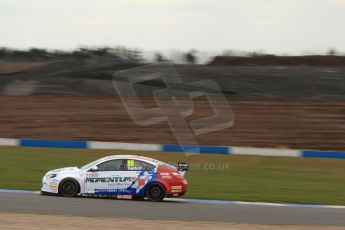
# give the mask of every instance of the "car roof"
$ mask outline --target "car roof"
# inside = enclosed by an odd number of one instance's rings
[[[143,160],[151,163],[158,164],[158,160],[156,160],[152,158],[136,155],[110,155],[112,156],[107,156],[100,159],[102,161],[117,159],[132,159]]]

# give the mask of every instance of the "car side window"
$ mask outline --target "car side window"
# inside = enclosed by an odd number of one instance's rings
[[[150,171],[154,169],[154,165],[149,164],[149,163],[137,160],[133,160],[129,159],[127,161],[127,170],[130,171]]]
[[[98,170],[99,171],[123,171],[127,170],[126,167],[126,160],[120,159],[116,159],[118,160],[111,160],[101,163],[98,166],[97,164]]]

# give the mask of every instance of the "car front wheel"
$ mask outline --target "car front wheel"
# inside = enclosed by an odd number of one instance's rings
[[[67,180],[63,182],[60,187],[60,194],[63,196],[68,197],[72,197],[76,196],[79,192],[79,187],[77,182],[72,180]]]
[[[146,196],[148,199],[148,200],[157,202],[161,201],[165,198],[166,192],[165,188],[160,184],[155,183],[150,185],[149,186],[146,191]]]

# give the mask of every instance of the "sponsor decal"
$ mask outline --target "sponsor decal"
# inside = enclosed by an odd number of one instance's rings
[[[95,178],[86,178],[85,182],[88,183],[106,183],[123,182],[130,182],[132,181],[132,177],[103,177],[99,178],[97,177]]]
[[[181,193],[182,191],[182,186],[171,186],[171,192],[174,193]]]
[[[133,196],[131,195],[117,195],[117,197],[115,198],[119,199],[132,200],[133,198]]]
[[[163,179],[171,179],[172,178],[170,174],[168,173],[160,173],[160,175],[162,178]]]
[[[98,173],[96,172],[90,172],[92,173],[87,173],[87,175],[85,176],[90,177],[98,177]]]
[[[182,186],[171,186],[171,189],[182,189]]]
[[[144,186],[145,184],[145,179],[138,179],[138,185],[140,186]]]
[[[133,166],[134,167],[128,167],[128,170],[135,171],[141,171],[142,169],[142,167],[138,166],[137,167]]]
[[[54,191],[58,189],[58,183],[54,181],[50,183],[48,187],[52,190]]]
[[[125,189],[95,189],[94,192],[97,193],[114,193],[127,192],[127,190]]]
[[[140,173],[139,172],[138,178],[131,187],[132,188],[134,188],[136,193],[140,193],[139,192],[153,177],[153,175],[151,173],[144,171]]]
[[[134,192],[133,190],[129,189],[95,189],[93,193],[93,194],[98,195],[108,196],[121,199],[131,199],[133,198],[132,195]]]
[[[160,173],[161,176],[169,176],[171,174],[167,173]]]
[[[127,166],[128,170],[135,171],[141,171],[142,169],[142,167],[140,166],[135,166],[135,161],[133,160],[127,160]]]

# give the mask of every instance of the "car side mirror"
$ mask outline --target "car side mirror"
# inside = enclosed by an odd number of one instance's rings
[[[97,166],[93,166],[89,171],[94,172],[98,171],[98,167]]]

